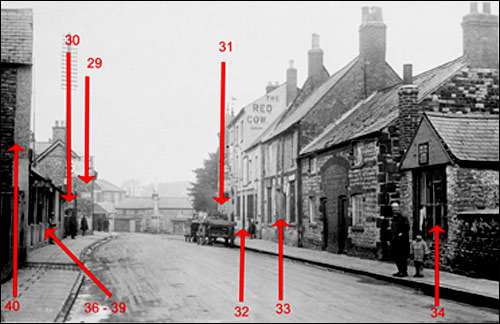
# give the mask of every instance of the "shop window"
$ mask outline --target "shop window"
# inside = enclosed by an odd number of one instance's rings
[[[423,236],[429,239],[433,239],[433,233],[428,233],[435,225],[439,225],[447,232],[446,205],[446,175],[444,167],[438,169],[430,169],[417,172],[416,177],[417,194],[416,197],[417,202],[416,206],[417,207],[413,233],[421,232]]]

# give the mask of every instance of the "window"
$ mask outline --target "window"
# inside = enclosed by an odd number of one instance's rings
[[[237,146],[238,142],[239,128],[239,127],[240,126],[236,125],[235,138],[235,143]]]
[[[418,157],[419,165],[425,165],[429,163],[429,156],[428,143],[423,143],[418,145]]]
[[[240,124],[241,125],[240,128],[241,132],[240,141],[243,142],[244,138],[244,134],[243,119]]]
[[[446,185],[445,181],[446,177],[444,168],[436,169],[424,170],[418,173],[416,178],[417,182],[417,212],[418,217],[416,217],[413,226],[414,230],[414,234],[419,231],[422,232],[422,236],[428,239],[432,239],[434,234],[427,232],[437,225],[441,226],[447,233],[446,204]]]
[[[242,197],[238,196],[236,202],[237,200],[236,205],[236,217],[239,221],[241,218],[241,214],[240,210],[241,202],[241,198]]]
[[[317,170],[317,161],[316,157],[309,157],[308,160],[308,172],[311,174],[316,174]]]
[[[268,224],[271,222],[272,218],[272,187],[268,187],[267,190],[267,208],[266,219],[265,223]]]
[[[289,191],[290,189],[289,197],[290,195],[289,204],[290,204],[289,207],[290,212],[289,215],[289,219],[290,223],[295,223],[296,221],[295,199],[296,195],[295,194],[295,181],[292,181],[288,184],[290,184]]]
[[[359,194],[355,195],[354,194],[351,198],[352,207],[353,225],[361,225],[363,222],[363,199],[364,201],[363,195]]]
[[[310,224],[314,224],[316,223],[315,219],[316,205],[316,201],[315,197],[309,197],[309,220]]]
[[[362,147],[360,142],[355,142],[353,145],[353,154],[354,166],[361,166],[363,162],[363,156]]]

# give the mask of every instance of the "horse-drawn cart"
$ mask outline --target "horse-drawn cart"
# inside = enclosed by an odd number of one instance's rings
[[[199,223],[197,234],[197,244],[205,245],[206,244],[211,244],[219,238],[224,238],[226,246],[229,245],[232,247],[234,246],[234,230],[236,223],[229,221],[217,219],[207,219]]]

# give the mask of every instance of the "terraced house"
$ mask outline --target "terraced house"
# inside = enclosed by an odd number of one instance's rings
[[[491,239],[498,230],[498,192],[499,182],[498,161],[499,131],[498,16],[491,14],[489,3],[485,3],[480,14],[476,3],[471,5],[471,12],[463,17],[463,56],[413,77],[411,65],[404,66],[404,82],[379,90],[347,112],[302,150],[299,158],[302,177],[303,246],[374,257],[384,252],[386,218],[393,216],[388,207],[391,200],[401,200],[404,214],[410,218],[412,236],[422,233],[432,246],[433,236],[428,231],[437,224],[446,230],[441,254],[443,267],[456,272],[472,272],[489,277],[498,277],[498,242]]]
[[[319,43],[319,35],[313,33],[312,46],[308,53],[308,76],[297,97],[288,109],[253,143],[252,148],[259,145],[263,156],[263,169],[259,179],[262,195],[258,209],[260,213],[261,234],[264,239],[276,240],[276,231],[271,226],[280,218],[286,220],[291,226],[285,230],[285,243],[303,246],[302,201],[301,160],[297,160],[300,151],[305,147],[327,127],[361,100],[366,98],[375,91],[400,82],[400,78],[386,61],[386,26],[383,21],[381,8],[377,7],[369,8],[365,6],[362,10],[362,19],[359,31],[359,55],[337,72],[331,75],[323,65],[323,52]]]
[[[293,100],[298,92],[297,85],[297,71],[293,65],[293,61],[291,61],[286,73],[286,82],[282,84],[268,84],[265,94],[242,108],[236,116],[231,115],[228,119],[225,156],[226,178],[224,188],[231,199],[218,209],[228,215],[237,222],[239,226],[244,227],[257,216],[257,200],[260,187],[252,179],[260,172],[261,160],[260,152],[247,153],[246,150],[253,142],[287,107]]]

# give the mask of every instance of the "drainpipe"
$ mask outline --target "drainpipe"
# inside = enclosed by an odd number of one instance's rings
[[[302,189],[301,164],[302,160],[299,158],[300,148],[300,143],[301,133],[300,124],[298,124],[297,149],[296,155],[297,167],[296,173],[297,183],[296,189],[297,191],[296,198],[297,196],[297,211],[296,216],[298,217],[297,222],[298,243],[298,247],[303,247],[302,237],[303,233],[302,222],[303,215],[302,204],[303,204],[302,197]]]

